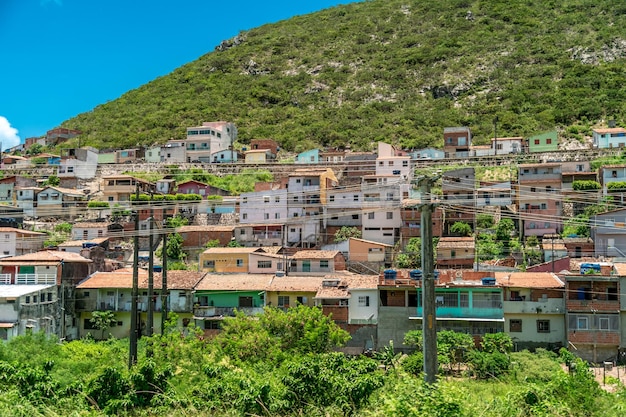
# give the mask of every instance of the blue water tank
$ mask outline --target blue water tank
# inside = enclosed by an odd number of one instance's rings
[[[388,270],[384,270],[384,278],[387,279],[393,280],[396,279],[397,275],[397,271],[392,269],[386,269]]]
[[[163,269],[161,265],[154,265],[153,268],[153,272],[162,272],[162,268]]]
[[[409,273],[410,278],[416,280],[421,280],[423,276],[423,274],[421,270],[417,269],[413,270],[412,269]]]
[[[496,285],[496,279],[491,277],[485,277],[487,278],[482,278],[481,283],[482,281],[482,285],[490,286],[491,285]]]

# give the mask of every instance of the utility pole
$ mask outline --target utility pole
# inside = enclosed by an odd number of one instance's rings
[[[497,156],[497,128],[498,116],[496,115],[493,121],[494,127],[494,156]]]
[[[133,276],[131,298],[131,311],[130,334],[129,363],[129,368],[136,364],[138,356],[137,350],[138,336],[138,310],[137,306],[138,296],[138,268],[139,246],[139,213],[135,205],[134,216],[134,233],[133,242],[134,246],[133,259]],[[139,184],[137,181],[136,185],[135,204],[139,204]]]
[[[161,324],[161,334],[164,335],[165,333],[165,325],[168,317],[168,300],[167,277],[167,238],[168,234],[166,229],[164,232],[163,236],[162,257],[162,277],[161,300],[162,307]],[[167,229],[167,224],[164,219],[163,228]]]
[[[437,360],[437,340],[436,317],[434,264],[432,230],[432,219],[433,205],[431,201],[431,187],[435,179],[427,177],[423,177],[418,180],[418,184],[420,188],[421,200],[420,210],[421,212],[421,251],[423,278],[422,285],[422,313],[423,347],[425,382],[433,385],[436,381],[438,365]]]
[[[149,230],[149,249],[148,282],[148,294],[147,317],[147,336],[150,337],[153,335],[154,309],[153,296],[154,298],[154,256],[153,247],[154,243],[153,234],[153,219],[154,215],[153,200],[153,194],[151,191],[150,198],[150,207]]]

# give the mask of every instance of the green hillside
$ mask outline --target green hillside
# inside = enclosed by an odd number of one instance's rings
[[[611,0],[447,0],[427,1],[405,0],[376,0],[346,5],[256,28],[240,34],[238,44],[219,52],[207,44],[208,54],[120,97],[61,124],[85,132],[80,143],[102,148],[161,143],[171,138],[184,138],[185,128],[205,121],[224,120],[236,122],[242,144],[253,138],[275,138],[285,149],[298,151],[317,146],[352,144],[353,149],[371,149],[374,141],[383,140],[409,148],[440,144],[444,126],[469,125],[479,143],[493,136],[493,119],[498,115],[497,135],[526,135],[560,127],[564,135],[581,138],[595,123],[612,119],[623,125],[626,112],[626,75],[624,68],[626,53],[626,2]]]

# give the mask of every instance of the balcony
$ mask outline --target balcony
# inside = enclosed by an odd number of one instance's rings
[[[213,317],[226,316],[231,317],[235,316],[235,311],[243,312],[245,314],[250,316],[259,314],[263,313],[263,307],[225,307],[203,306],[197,306],[193,308],[193,313],[195,317]]]
[[[505,314],[521,314],[526,313],[549,314],[554,314],[563,313],[565,310],[565,299],[554,298],[556,299],[550,299],[535,301],[505,301],[503,304]]]
[[[609,345],[620,345],[620,331],[592,330],[577,330],[568,332],[568,341],[574,344],[586,344]]]
[[[11,284],[11,274],[0,274],[0,285],[6,285]]]
[[[15,284],[22,285],[31,285],[35,284],[44,285],[52,285],[56,284],[56,274],[15,274]]]
[[[620,304],[619,300],[581,300],[575,299],[573,300],[566,300],[566,307],[568,311],[577,311],[590,312],[594,311],[599,312],[615,312],[620,311]]]
[[[453,307],[437,306],[436,313],[436,317],[440,318],[477,319],[502,319],[504,315],[504,311],[500,302],[499,304],[493,304],[489,307]],[[422,318],[422,307],[417,307],[417,315]]]

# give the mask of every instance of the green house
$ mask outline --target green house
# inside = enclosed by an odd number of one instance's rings
[[[556,131],[550,131],[544,133],[529,137],[527,140],[528,148],[528,153],[539,152],[545,152],[554,151],[558,150],[558,135]]]
[[[488,333],[503,332],[504,316],[502,290],[499,286],[492,285],[486,277],[482,282],[468,284],[462,281],[458,283],[448,283],[444,286],[436,287],[435,294],[437,329],[442,330],[452,330],[467,333],[478,336]],[[417,318],[421,319],[423,315],[423,309],[422,288],[418,288],[417,301]]]

